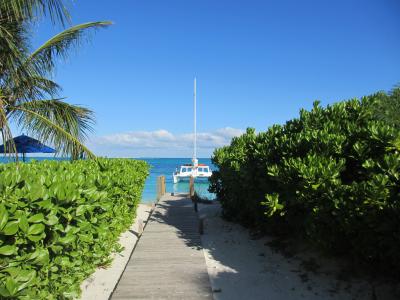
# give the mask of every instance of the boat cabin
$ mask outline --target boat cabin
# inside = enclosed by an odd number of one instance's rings
[[[181,165],[180,171],[179,173],[181,174],[188,173],[192,174],[193,170],[194,169],[192,165],[183,165],[182,167]],[[197,173],[210,173],[210,169],[209,166],[203,164],[199,164],[197,167]]]

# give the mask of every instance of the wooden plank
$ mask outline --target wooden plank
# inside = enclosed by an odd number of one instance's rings
[[[194,212],[192,201],[186,196],[176,196],[164,195],[157,204],[153,213],[147,224],[143,233],[121,278],[115,290],[112,295],[111,299],[212,299],[212,292],[198,230],[198,215]]]
[[[162,192],[161,190],[162,195],[163,197],[166,193],[166,184],[165,177],[163,174],[161,181]]]
[[[159,201],[166,193],[166,189],[165,176],[163,175],[157,177],[156,189],[157,193],[156,200]]]
[[[189,185],[189,195],[191,199],[193,197],[195,192],[194,187],[194,177],[191,176],[190,178]]]

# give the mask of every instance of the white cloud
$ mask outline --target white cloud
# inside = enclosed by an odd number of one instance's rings
[[[193,145],[193,133],[175,134],[163,129],[153,131],[136,131],[121,133],[117,133],[93,138],[89,145],[98,155],[136,157],[140,156],[143,157],[147,156],[170,157],[191,156]],[[232,138],[242,134],[244,130],[226,127],[210,132],[201,132],[197,134],[197,143],[199,156],[210,156],[214,148],[220,147],[229,144]]]

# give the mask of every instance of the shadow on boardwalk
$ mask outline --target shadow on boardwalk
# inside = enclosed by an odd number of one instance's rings
[[[212,292],[198,230],[198,216],[193,210],[191,201],[184,196],[164,196],[157,205],[149,221],[113,294],[111,299],[212,299]]]
[[[186,244],[187,246],[197,250],[202,250],[201,239],[198,231],[199,229],[199,221],[197,215],[190,211],[194,210],[192,202],[184,196],[180,196],[180,200],[165,200],[157,205],[159,209],[152,214],[151,221],[169,225],[176,229],[176,233],[180,240]]]

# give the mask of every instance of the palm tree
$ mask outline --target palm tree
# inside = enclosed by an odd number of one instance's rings
[[[54,71],[56,58],[66,58],[71,48],[79,46],[87,35],[88,31],[109,26],[111,22],[91,22],[70,27],[51,38],[32,53],[30,49],[31,27],[44,17],[49,16],[54,24],[70,24],[70,17],[63,0],[0,0],[0,130],[3,141],[11,141],[7,145],[7,152],[13,152],[17,155],[10,128],[10,122],[14,122],[18,126],[43,142],[52,143],[63,154],[76,158],[83,153],[88,157],[94,157],[93,153],[83,144],[92,125],[94,120],[92,111],[83,107],[66,103],[63,98],[58,97],[61,90],[60,86],[50,79]]]

